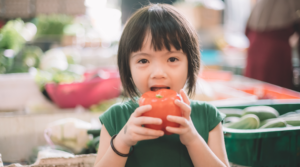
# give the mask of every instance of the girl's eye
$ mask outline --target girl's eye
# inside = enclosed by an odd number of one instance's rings
[[[139,63],[145,64],[149,61],[147,59],[142,59],[137,62]]]
[[[178,59],[174,57],[172,57],[168,59],[170,60],[168,61],[173,62],[178,61]]]

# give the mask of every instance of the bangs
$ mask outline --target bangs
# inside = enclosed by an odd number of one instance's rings
[[[128,31],[140,30],[136,32],[131,32],[128,34],[134,34],[130,40],[129,48],[129,52],[135,52],[141,50],[145,39],[148,33],[150,33],[152,38],[151,42],[151,46],[153,47],[155,51],[160,50],[164,48],[171,50],[171,45],[177,50],[181,49],[186,53],[183,45],[185,40],[182,38],[185,36],[182,31],[182,25],[178,24],[177,18],[168,11],[161,6],[157,5],[154,5],[146,11],[133,25],[131,22],[132,28]]]

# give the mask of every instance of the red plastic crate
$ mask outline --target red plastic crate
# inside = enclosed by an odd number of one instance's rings
[[[121,92],[121,82],[117,71],[107,71],[106,69],[107,78],[91,78],[91,76],[95,74],[95,71],[85,75],[86,79],[85,81],[66,84],[60,84],[50,83],[45,85],[45,88],[50,97],[56,105],[57,104],[61,108],[73,108],[80,105],[86,108],[90,107],[91,105],[96,104],[102,101],[114,98],[119,96]]]

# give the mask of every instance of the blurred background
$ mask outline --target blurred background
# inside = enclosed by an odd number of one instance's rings
[[[97,153],[99,141],[99,134],[101,127],[98,116],[113,104],[126,100],[123,96],[116,60],[119,40],[125,23],[132,14],[141,7],[150,3],[167,3],[172,5],[185,16],[197,31],[200,42],[202,68],[198,78],[196,94],[191,99],[210,102],[219,108],[230,107],[246,108],[246,106],[265,105],[280,105],[279,113],[283,114],[290,111],[300,109],[300,66],[299,62],[300,6],[299,2],[294,0],[175,0],[42,0],[0,0],[0,7],[0,164],[8,165],[12,163],[31,164],[42,158],[57,155],[72,157],[77,154]],[[225,145],[231,162],[247,166],[253,165],[252,161],[240,161],[235,159],[236,152],[231,154],[232,145]],[[293,106],[288,110],[280,111],[287,106]],[[57,127],[63,127],[64,131]]]

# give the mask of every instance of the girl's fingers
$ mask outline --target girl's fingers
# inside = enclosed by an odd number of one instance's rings
[[[167,119],[168,121],[177,123],[184,127],[187,127],[188,125],[188,120],[183,117],[169,115],[168,114]]]
[[[188,104],[178,100],[175,100],[175,104],[180,107],[183,111],[182,115],[183,115],[184,118],[188,119],[190,116],[191,112],[191,108]]]
[[[143,127],[137,127],[132,131],[135,133],[139,135],[149,136],[158,137],[163,136],[164,134],[164,132],[160,130],[155,130]]]
[[[138,126],[146,124],[156,124],[158,125],[162,123],[162,120],[159,118],[157,118],[147,117],[142,116],[134,119],[134,124],[138,125]]]
[[[152,136],[140,135],[136,134],[135,138],[137,142],[138,141],[147,140],[156,139],[160,137],[161,136]]]
[[[141,106],[136,109],[132,115],[136,117],[138,117],[142,115],[143,113],[148,111],[152,109],[152,106],[150,105],[143,105],[145,106]]]
[[[182,130],[184,129],[178,128],[167,126],[166,129],[167,131],[175,134],[182,134],[183,133]]]
[[[190,105],[190,102],[188,97],[186,93],[182,88],[180,91],[180,94],[183,100],[186,104]]]

